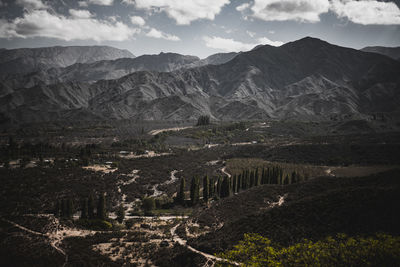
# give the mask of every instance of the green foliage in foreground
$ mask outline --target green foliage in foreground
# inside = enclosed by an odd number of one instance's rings
[[[400,237],[383,234],[379,234],[369,237],[350,237],[343,234],[338,234],[335,238],[329,237],[323,240],[315,242],[306,239],[299,243],[288,247],[280,247],[272,243],[269,239],[256,234],[245,234],[243,240],[231,250],[217,256],[233,261],[242,263],[245,266],[399,266],[400,262]]]

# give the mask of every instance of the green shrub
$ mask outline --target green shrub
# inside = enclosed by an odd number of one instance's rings
[[[400,263],[400,237],[383,234],[378,234],[368,237],[350,237],[343,234],[339,234],[334,238],[328,237],[323,240],[314,242],[306,239],[301,242],[288,247],[281,247],[273,244],[268,238],[255,234],[245,234],[243,240],[231,250],[218,256],[232,261],[239,262],[246,266],[398,266]]]
[[[92,229],[95,230],[111,230],[113,226],[110,222],[104,220],[98,219],[81,219],[75,222],[77,224],[86,228]]]

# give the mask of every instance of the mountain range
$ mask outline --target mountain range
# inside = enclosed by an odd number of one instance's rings
[[[396,60],[400,60],[400,47],[390,47],[374,46],[370,46],[362,49],[361,50],[365,52],[369,52],[376,53],[380,54],[385,55],[392,58]]]
[[[34,48],[6,49],[0,49],[0,75],[15,73],[29,73],[34,71],[45,70],[51,68],[66,67],[76,63],[90,63],[102,60],[111,60],[124,57],[127,58],[134,58],[135,56],[127,50],[123,50],[107,46],[69,46],[65,47],[59,46],[54,47]]]
[[[93,62],[75,63],[62,67],[43,68],[30,73],[14,73],[3,76],[0,88],[0,117],[2,121],[12,123],[63,120],[120,119],[155,120],[171,120],[194,119],[201,115],[208,115],[215,120],[292,119],[328,119],[334,115],[363,117],[371,113],[382,112],[394,113],[399,111],[400,97],[400,62],[383,55],[337,46],[318,39],[308,37],[277,47],[267,45],[259,46],[248,52],[213,55],[207,59],[201,60],[196,57],[169,53],[131,58],[108,59]]]

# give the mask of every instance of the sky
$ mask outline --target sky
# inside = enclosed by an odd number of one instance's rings
[[[173,52],[188,55],[195,55],[203,58],[215,53],[247,51],[260,44],[267,44],[276,46],[308,36],[319,38],[334,44],[358,49],[368,46],[400,46],[400,0],[387,1],[377,0],[249,0],[245,1],[233,0],[82,0],[78,1],[66,0],[0,0],[0,48],[11,48],[81,45],[107,45],[128,50],[137,56],[145,54],[157,54],[161,52]]]

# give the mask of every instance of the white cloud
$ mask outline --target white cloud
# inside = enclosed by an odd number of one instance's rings
[[[331,10],[335,12],[339,17],[345,17],[354,23],[366,25],[375,24],[383,25],[400,24],[400,9],[395,3],[391,2],[383,2],[371,0],[363,0],[359,1],[349,0],[332,0],[331,5]]]
[[[88,7],[88,3],[85,1],[78,1],[79,8],[80,7]]]
[[[132,24],[136,25],[143,26],[145,25],[145,21],[142,17],[138,16],[131,16],[130,20],[131,19]]]
[[[48,7],[40,0],[16,0],[16,4],[21,6],[28,10],[37,9],[44,9]]]
[[[158,30],[154,28],[153,28],[145,35],[148,37],[156,38],[161,39],[163,39],[171,41],[180,41],[180,38],[177,36],[165,33]]]
[[[280,41],[273,41],[266,37],[263,37],[258,39],[258,42],[264,45],[279,46],[283,45],[284,43]]]
[[[113,1],[115,0],[89,0],[88,2],[89,4],[98,5],[109,6],[113,5]]]
[[[252,5],[251,10],[253,12],[252,16],[259,19],[267,21],[284,21],[291,20],[305,22],[316,22],[320,21],[320,14],[328,12],[330,4],[328,0],[254,0],[254,4]]]
[[[243,4],[242,4],[236,7],[236,10],[241,12],[248,8],[249,8],[250,4],[249,3],[245,3]]]
[[[256,46],[257,44],[242,43],[242,42],[231,39],[223,38],[214,36],[212,37],[205,36],[203,39],[205,42],[207,47],[211,48],[225,51],[230,52],[237,52],[250,50]]]
[[[214,20],[215,16],[220,13],[223,6],[230,3],[230,0],[215,0],[211,1],[207,0],[182,0],[178,1],[174,0],[134,0],[136,1],[128,0],[123,0],[124,3],[131,4],[135,4],[137,8],[141,9],[152,10],[156,9],[157,10],[165,12],[169,17],[175,20],[178,25],[189,25],[193,21],[197,20],[202,19]]]
[[[24,13],[22,17],[15,18],[13,21],[7,21],[3,20],[0,25],[0,38],[11,38],[15,37],[24,38],[43,37],[60,39],[67,41],[73,40],[118,41],[122,41],[127,40],[137,33],[139,29],[133,29],[121,22],[112,22],[86,17],[76,17],[72,16],[68,17],[56,14],[52,14],[45,10],[35,10],[33,11]],[[77,12],[81,15],[85,13]]]
[[[69,12],[73,18],[88,18],[92,17],[92,15],[89,11],[85,10],[82,10],[70,9]]]
[[[283,42],[277,41],[272,41],[265,37],[257,39],[258,42],[250,43],[245,43],[228,38],[216,37],[217,36],[210,37],[206,36],[202,38],[204,40],[207,47],[215,49],[222,50],[228,52],[234,52],[247,51],[252,49],[258,45],[261,44],[265,45],[266,44],[274,46],[279,46],[283,44]]]

